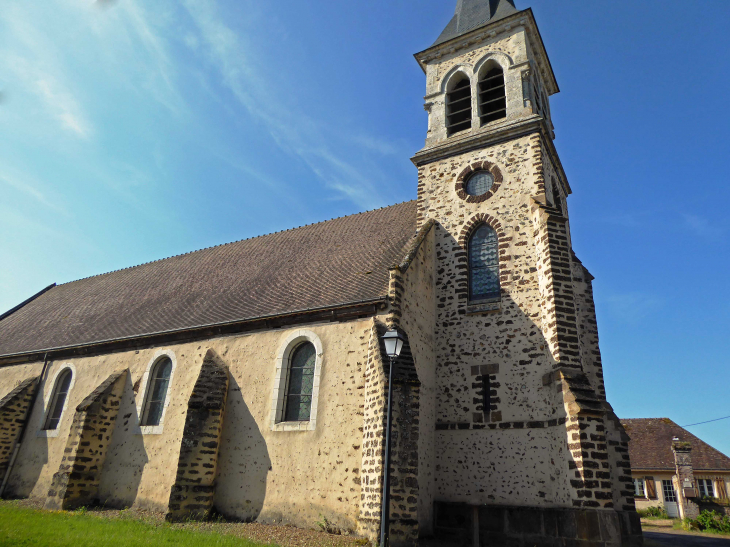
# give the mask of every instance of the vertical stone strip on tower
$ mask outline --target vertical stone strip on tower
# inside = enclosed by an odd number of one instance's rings
[[[5,475],[16,444],[19,440],[21,429],[30,411],[30,405],[38,386],[40,377],[32,377],[23,381],[0,400],[0,482]]]
[[[572,270],[576,308],[578,319],[577,323],[580,345],[581,359],[585,373],[589,376],[597,394],[605,400],[605,389],[601,356],[599,345],[598,331],[592,285],[593,277],[573,253],[572,258]]]
[[[542,322],[544,335],[548,343],[555,362],[555,367],[567,367],[581,369],[580,354],[572,273],[572,255],[566,218],[560,209],[533,199],[533,208],[534,238],[537,244],[539,286],[542,297]],[[544,190],[544,152],[540,135],[535,134],[530,137],[537,185]]]
[[[218,357],[213,350],[209,349],[204,358],[199,375],[189,400],[179,457],[176,479],[171,491],[168,512],[165,519],[172,521],[207,518],[213,507],[218,456],[229,383],[228,368]]]
[[[111,375],[103,382],[77,406],[59,470],[53,477],[45,505],[45,509],[69,509],[95,503],[104,463],[117,418],[128,372],[126,369]]]

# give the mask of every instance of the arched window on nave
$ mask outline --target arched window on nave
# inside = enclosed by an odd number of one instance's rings
[[[305,342],[294,349],[289,360],[288,368],[284,414],[284,421],[309,421],[311,412],[316,358],[315,346],[309,342]]]
[[[57,429],[61,418],[70,387],[73,374],[71,368],[65,368],[59,375],[56,381],[50,401],[48,413],[43,428],[45,430],[53,430]]]
[[[158,426],[161,420],[167,396],[172,369],[172,362],[170,358],[166,356],[158,360],[152,368],[147,384],[147,392],[143,409],[141,424],[143,426]]]

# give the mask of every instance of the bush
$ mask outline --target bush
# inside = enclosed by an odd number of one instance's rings
[[[640,517],[645,518],[655,518],[670,519],[664,507],[660,506],[653,506],[645,509],[636,510]]]
[[[726,515],[713,511],[703,510],[698,517],[694,521],[700,530],[714,531],[715,532],[730,533],[730,517]]]

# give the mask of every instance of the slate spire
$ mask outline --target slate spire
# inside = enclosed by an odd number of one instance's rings
[[[457,37],[486,24],[503,18],[518,12],[514,4],[514,0],[457,0],[455,15],[433,45],[437,45],[444,42]]]

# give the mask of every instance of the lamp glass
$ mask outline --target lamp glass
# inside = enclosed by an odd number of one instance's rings
[[[396,330],[390,330],[383,335],[383,342],[384,340],[386,354],[391,358],[397,358],[401,352],[404,342],[403,336]]]

